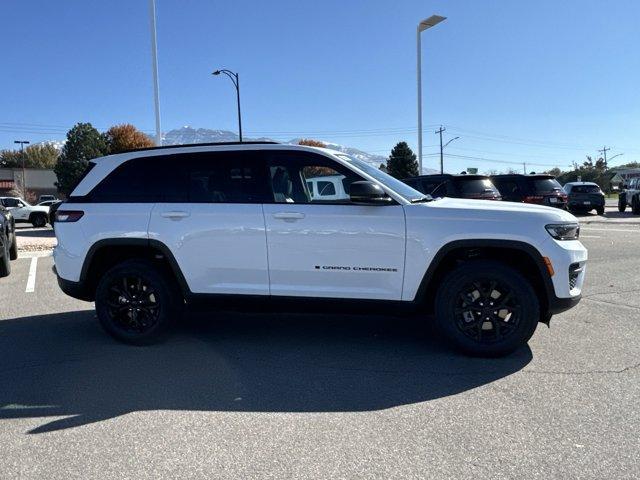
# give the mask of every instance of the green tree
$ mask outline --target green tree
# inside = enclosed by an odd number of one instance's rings
[[[31,145],[24,149],[25,168],[33,168],[52,169],[56,162],[60,152],[50,143],[44,143]],[[3,150],[0,154],[0,166],[7,168],[22,168],[22,152],[19,150]]]
[[[16,150],[7,150],[9,149],[0,151],[0,166],[3,168],[16,168],[21,167],[22,164],[20,151]]]
[[[406,142],[399,142],[392,150],[387,162],[387,172],[393,176],[400,179],[418,175],[419,174],[418,170],[419,166],[415,155]]]
[[[107,154],[107,145],[103,136],[89,123],[77,123],[67,134],[67,139],[54,170],[58,179],[57,186],[59,191],[64,194],[69,194],[88,165],[89,160]]]

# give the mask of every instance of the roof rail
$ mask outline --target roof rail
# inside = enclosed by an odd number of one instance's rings
[[[217,146],[238,145],[249,145],[272,144],[277,144],[280,142],[270,141],[245,141],[241,142],[237,141],[230,142],[219,142],[203,143],[181,144],[175,145],[157,146],[144,148],[134,149],[125,150],[117,153],[128,153],[145,151],[169,149],[191,147]]]

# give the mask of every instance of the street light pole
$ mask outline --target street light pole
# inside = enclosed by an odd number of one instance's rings
[[[238,120],[239,140],[242,144],[243,141],[242,130],[241,109],[240,94],[239,78],[239,74],[226,69],[213,71],[212,75],[218,76],[216,75],[224,74],[230,78],[236,90]]]
[[[157,50],[156,17],[155,0],[149,0],[149,11],[151,26],[151,40],[152,60],[152,64],[154,88],[155,123],[156,129],[156,146],[162,146],[160,111],[159,88],[158,71]]]
[[[418,136],[419,174],[422,174],[422,160],[423,156],[422,149],[423,144],[422,139],[422,72],[421,61],[422,57],[421,36],[422,31],[426,30],[445,20],[447,18],[437,15],[433,15],[418,24],[417,31],[417,89],[418,117]]]
[[[22,196],[26,201],[26,192],[27,194],[26,187],[25,164],[24,145],[26,144],[30,144],[30,142],[25,140],[17,140],[13,142],[15,143],[13,144],[20,144],[21,151],[22,169]]]

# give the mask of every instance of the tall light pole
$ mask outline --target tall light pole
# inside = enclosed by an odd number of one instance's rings
[[[241,143],[243,142],[242,131],[241,111],[240,100],[239,74],[226,69],[216,70],[217,71],[212,72],[212,75],[217,76],[217,75],[224,74],[230,78],[235,87],[237,96],[237,110],[238,118],[239,140]]]
[[[24,144],[30,144],[30,142],[25,140],[15,140],[13,144],[20,144],[21,151],[22,169],[22,196],[25,201],[26,199],[27,193],[26,186],[25,165]]]
[[[161,128],[160,111],[159,88],[158,72],[157,49],[156,18],[155,0],[149,0],[149,11],[151,27],[151,40],[152,60],[152,64],[154,87],[155,120],[156,128],[156,146],[162,146]]]
[[[422,31],[426,30],[445,20],[447,18],[437,15],[433,15],[418,24],[417,31],[417,76],[418,98],[417,100],[418,104],[418,143],[419,165],[419,174],[422,174],[422,104],[422,84],[421,59],[422,55],[421,48],[421,35]]]

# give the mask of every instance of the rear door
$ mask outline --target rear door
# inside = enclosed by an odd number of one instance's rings
[[[306,152],[273,152],[269,153],[269,175],[273,196],[273,203],[264,205],[268,250],[270,289],[272,295],[348,298],[386,299],[401,300],[404,271],[405,225],[404,211],[401,205],[367,206],[352,204],[349,199],[349,187],[352,182],[364,179],[352,171],[327,157]],[[340,179],[344,187],[342,198],[324,202],[318,195],[312,197],[306,186],[309,179],[320,176]]]
[[[269,287],[265,228],[262,203],[269,198],[267,194],[266,166],[253,151],[232,152],[218,151],[174,156],[174,184],[179,181],[185,194],[183,199],[176,198],[172,201],[158,203],[154,206],[149,227],[150,238],[159,240],[169,247],[182,271],[190,290],[195,293],[269,295]]]

